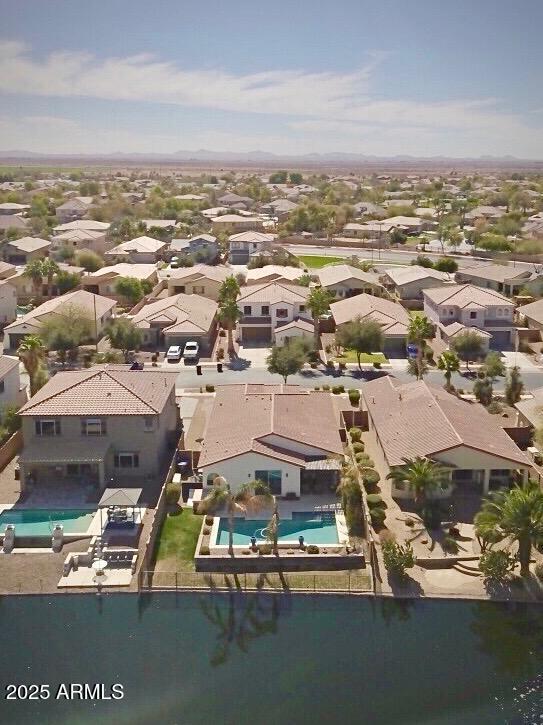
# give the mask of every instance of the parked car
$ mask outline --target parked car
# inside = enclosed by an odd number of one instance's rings
[[[183,353],[184,360],[185,359],[193,360],[198,358],[199,352],[199,346],[198,342],[194,341],[188,341],[185,345]]]
[[[178,344],[174,346],[170,346],[167,351],[166,358],[169,361],[178,361],[181,359],[182,349]]]

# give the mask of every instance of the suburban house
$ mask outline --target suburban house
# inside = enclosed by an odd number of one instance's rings
[[[232,234],[229,238],[229,262],[232,264],[246,264],[249,262],[251,255],[257,255],[265,251],[271,250],[272,243],[276,235],[255,231]]]
[[[63,316],[69,306],[85,311],[90,319],[94,321],[95,334],[91,337],[95,340],[100,338],[103,328],[111,318],[116,305],[115,300],[93,294],[84,290],[75,290],[59,297],[55,297],[45,302],[4,328],[4,349],[16,349],[26,335],[39,334],[42,323],[52,315]]]
[[[217,199],[217,203],[224,207],[228,207],[240,209],[248,209],[254,204],[254,200],[250,197],[238,195],[238,194],[229,192],[223,195]]]
[[[229,234],[233,234],[244,231],[253,230],[259,231],[263,229],[263,222],[261,218],[256,216],[244,216],[236,214],[226,214],[212,218],[212,229],[214,234],[222,232]]]
[[[84,230],[100,232],[106,234],[112,225],[108,222],[102,222],[89,219],[81,219],[54,226],[54,233],[59,234],[69,231],[77,231]]]
[[[484,205],[476,207],[465,214],[466,221],[473,222],[479,220],[494,221],[504,216],[507,212],[505,207],[499,207]]]
[[[342,232],[347,237],[371,238],[377,239],[384,243],[388,243],[390,239],[390,235],[395,226],[385,221],[369,221],[364,223],[351,222],[344,225]]]
[[[4,280],[14,275],[17,271],[16,266],[7,262],[0,261],[0,280]]]
[[[404,307],[390,300],[363,293],[350,298],[331,303],[330,308],[336,329],[358,318],[362,321],[372,320],[381,324],[384,340],[383,354],[390,357],[404,357],[406,352],[409,317],[408,313]]]
[[[36,287],[31,277],[25,274],[25,268],[20,267],[15,273],[10,275],[5,281],[14,289],[17,302],[23,305],[37,296],[44,298],[50,296],[56,296],[60,293],[55,283],[55,278],[50,286],[46,278],[42,281],[41,290],[37,293]],[[81,278],[85,270],[84,268],[70,265],[62,262],[55,262],[61,271],[76,275]]]
[[[450,495],[455,488],[462,493],[487,494],[490,490],[510,485],[518,474],[525,478],[530,468],[530,461],[501,426],[499,417],[490,414],[480,405],[462,400],[440,388],[429,387],[423,380],[402,384],[388,376],[367,383],[362,387],[363,407],[367,412],[370,449],[382,478],[389,470],[404,464],[405,460],[420,456],[441,464],[449,470],[450,483],[441,495]],[[392,495],[398,498],[412,498],[412,492],[403,484],[392,483]]]
[[[162,230],[169,233],[174,233],[177,223],[175,219],[144,219],[140,221],[148,230],[153,228]]]
[[[73,197],[56,208],[55,214],[59,222],[62,224],[80,219],[87,213],[93,203],[93,197]]]
[[[56,234],[51,241],[51,253],[56,254],[63,249],[69,248],[75,253],[85,250],[91,251],[101,255],[114,246],[113,242],[109,240],[105,231],[81,229],[73,229]]]
[[[51,242],[45,239],[30,237],[24,237],[17,240],[8,242],[4,247],[4,257],[7,262],[14,265],[23,265],[35,259],[39,259],[49,256]]]
[[[435,324],[437,329],[436,336],[446,341],[449,336],[448,329],[454,322],[455,327],[450,329],[455,335],[460,332],[458,324],[466,328],[474,328],[490,336],[489,347],[496,349],[509,349],[514,345],[516,338],[514,318],[515,305],[508,298],[496,291],[466,284],[423,290],[424,311],[429,320]]]
[[[261,342],[269,343],[274,341],[277,329],[300,318],[309,321],[313,320],[311,314],[306,308],[306,303],[309,292],[309,288],[298,285],[282,282],[267,282],[243,287],[237,301],[241,316],[237,325],[242,343]]]
[[[391,224],[395,227],[403,231],[408,235],[415,235],[425,230],[433,228],[436,225],[430,220],[417,217],[403,216],[393,216],[395,217],[390,217],[383,220],[384,223]]]
[[[28,221],[21,216],[17,214],[6,214],[4,215],[0,215],[0,232],[5,232],[11,229],[18,229],[16,230],[26,231],[28,227]]]
[[[21,485],[45,486],[61,482],[103,488],[117,484],[134,485],[159,475],[179,434],[179,416],[175,398],[175,374],[157,371],[133,371],[124,366],[105,365],[79,371],[59,372],[20,409],[24,447],[19,459]]]
[[[168,245],[164,242],[147,236],[141,236],[134,239],[122,243],[105,252],[104,257],[109,263],[121,262],[151,264],[155,264],[163,258],[163,254]]]
[[[292,283],[299,279],[304,274],[304,270],[298,267],[275,265],[272,264],[261,267],[248,269],[246,275],[245,281],[246,285],[258,284],[275,281],[282,282]]]
[[[288,218],[289,214],[297,208],[298,204],[288,199],[276,199],[262,206],[262,211],[275,217],[280,221],[283,221]]]
[[[216,237],[210,234],[201,234],[187,239],[172,239],[169,246],[168,255],[170,257],[182,255],[192,255],[197,259],[203,261],[212,262],[216,260],[220,252],[218,242]]]
[[[180,293],[189,294],[196,294],[214,300],[218,299],[220,287],[227,278],[233,275],[234,271],[230,268],[225,266],[213,266],[202,264],[197,264],[191,267],[175,268],[176,269],[169,268],[162,270],[160,274],[160,279],[166,282],[169,295],[175,295]]]
[[[481,287],[491,289],[511,297],[519,294],[525,288],[528,294],[540,294],[543,290],[543,274],[523,268],[517,268],[508,265],[492,264],[480,264],[472,267],[462,267],[456,272],[455,277],[457,283],[468,283]]]
[[[17,215],[26,213],[31,209],[30,205],[17,203],[13,202],[4,202],[0,204],[0,216],[13,215]]]
[[[27,399],[26,385],[21,385],[20,372],[20,362],[18,358],[6,355],[0,355],[0,411],[9,406],[16,406],[18,409]]]
[[[380,279],[385,288],[394,293],[402,300],[423,300],[423,290],[438,287],[455,284],[449,273],[441,272],[431,268],[427,268],[416,265],[412,265],[407,267],[392,267],[387,269],[381,274]]]
[[[187,341],[192,340],[199,342],[202,354],[209,353],[214,343],[217,326],[217,317],[218,303],[212,300],[195,294],[187,294],[179,293],[144,305],[132,318],[133,323],[143,332],[143,343],[146,347],[161,348],[176,345],[184,346]]]
[[[334,491],[339,481],[343,451],[337,412],[329,393],[305,391],[291,386],[241,386],[220,387],[207,420],[198,467],[202,471],[204,484],[210,487],[217,476],[224,476],[234,491],[242,484],[258,479],[268,484],[275,495],[285,497],[299,497],[307,493]]]
[[[540,430],[543,425],[543,386],[530,391],[533,397],[528,398],[526,396],[515,404],[517,412],[517,425],[524,427],[529,427],[534,431]],[[541,448],[540,444],[538,447]]]
[[[356,267],[346,264],[338,264],[324,266],[316,272],[321,287],[334,294],[338,299],[351,297],[363,293],[378,295],[385,293],[384,287],[380,282],[377,274],[370,272],[366,272]]]
[[[16,319],[17,315],[17,295],[15,287],[6,280],[0,280],[0,329],[2,329]]]
[[[517,308],[517,315],[521,323],[531,329],[539,330],[543,332],[543,298]]]
[[[94,272],[89,273],[82,277],[81,282],[82,288],[94,294],[109,296],[119,300],[121,296],[116,291],[116,283],[121,278],[131,278],[136,279],[142,282],[146,281],[153,287],[157,282],[157,269],[155,264],[133,264],[122,262],[114,265],[104,267]]]

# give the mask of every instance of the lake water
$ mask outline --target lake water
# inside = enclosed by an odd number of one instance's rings
[[[6,683],[49,684],[53,696],[45,702],[0,701],[0,723],[40,724],[191,725],[333,723],[456,725],[542,722],[543,610],[526,606],[468,602],[399,602],[358,597],[160,594],[140,597],[119,594],[102,596],[6,597],[0,599],[1,654],[0,663],[3,697]],[[124,700],[98,702],[54,700],[59,683],[104,683],[107,691],[114,682],[124,685]]]

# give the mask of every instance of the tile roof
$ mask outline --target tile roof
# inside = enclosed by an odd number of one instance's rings
[[[459,268],[457,275],[460,279],[466,277],[471,277],[479,279],[489,280],[503,283],[507,280],[529,280],[538,278],[540,275],[527,269],[516,268],[506,264],[502,265],[498,264],[480,264],[472,266]]]
[[[432,279],[442,281],[443,283],[450,282],[452,278],[449,273],[443,272],[433,269],[426,268],[416,265],[405,267],[397,267],[387,268],[384,273],[390,278],[397,287],[418,281],[422,281],[426,279]]]
[[[424,296],[433,302],[440,305],[445,304],[462,308],[476,306],[485,307],[498,305],[510,307],[515,307],[514,303],[506,297],[498,292],[490,289],[484,289],[474,285],[466,284],[464,285],[452,285],[444,287],[432,288],[423,291]]]
[[[153,371],[131,371],[125,366],[111,366],[105,365],[79,371],[70,371],[60,372],[48,381],[20,410],[21,415],[85,416],[126,415],[153,415],[161,412],[175,386],[176,373]]]
[[[153,323],[162,325],[165,332],[197,332],[205,334],[209,332],[217,313],[218,304],[214,301],[196,294],[189,294],[180,293],[146,305],[131,319],[135,325],[143,329],[151,327]]]
[[[100,319],[104,314],[112,309],[116,306],[116,301],[109,298],[91,293],[85,290],[77,290],[48,300],[19,318],[14,322],[4,328],[9,332],[9,330],[25,324],[39,321],[43,316],[54,313],[61,315],[64,308],[68,305],[84,309],[93,317],[96,310],[96,319]]]
[[[157,268],[155,264],[149,263],[142,263],[134,264],[123,262],[117,264],[106,266],[88,274],[84,278],[83,283],[94,283],[109,276],[120,277],[129,277],[143,280],[147,280],[153,277],[157,274]]]
[[[23,237],[16,240],[10,241],[8,246],[15,248],[24,252],[31,252],[48,247],[52,243],[49,241],[41,238],[27,237]]]
[[[405,308],[398,304],[386,299],[364,293],[331,304],[330,308],[336,324],[340,325],[359,317],[363,320],[370,319],[379,322],[383,327],[384,332],[390,334],[407,334],[407,328],[409,324],[409,316]]]
[[[367,284],[371,284],[376,286],[381,287],[377,274],[369,272],[365,272],[359,268],[346,264],[338,264],[336,265],[327,265],[321,268],[317,273],[321,286],[326,287],[331,286],[354,279]]]
[[[255,231],[246,231],[238,233],[229,236],[229,241],[256,242],[272,242],[275,238],[274,234]],[[224,219],[224,217],[219,217],[219,219]]]
[[[309,289],[300,285],[292,284],[285,282],[272,281],[259,284],[253,284],[242,289],[237,300],[238,304],[243,303],[257,303],[262,302],[272,304],[282,302],[293,304],[300,303],[304,303],[309,294]]]
[[[522,306],[516,309],[519,315],[528,317],[528,318],[540,323],[543,323],[543,299],[539,299],[531,303]]]
[[[260,268],[248,269],[246,276],[246,284],[251,284],[265,280],[271,281],[276,280],[294,281],[301,277],[304,273],[302,269],[295,267],[269,264]]]
[[[110,228],[111,224],[107,222],[102,222],[89,219],[83,219],[70,222],[54,227],[54,230],[60,232],[76,230],[106,231]]]
[[[20,362],[18,357],[16,357],[5,355],[0,355],[0,380],[4,378],[11,370],[17,367],[18,368]]]
[[[489,414],[482,406],[463,401],[441,389],[430,387],[422,380],[401,385],[387,376],[367,383],[361,388],[366,407],[372,419],[380,442],[390,466],[402,465],[404,459],[418,456],[431,457],[436,454],[463,445],[523,465],[529,465],[529,460],[502,428],[496,417]]]
[[[304,390],[277,392],[264,392],[269,386],[263,386],[262,392],[255,390],[253,386],[247,386],[245,392],[242,386],[227,386],[218,389],[205,433],[199,465],[206,466],[249,452],[256,452],[300,465],[304,465],[304,456],[288,447],[288,441],[301,443],[331,454],[342,454],[343,450],[338,428],[336,413],[330,393],[310,393]],[[284,439],[284,443],[280,443],[270,435]]]
[[[202,264],[197,264],[191,267],[184,267],[164,270],[162,275],[167,279],[194,281],[204,278],[204,279],[213,280],[221,283],[229,277],[234,275],[234,269],[224,266],[214,266]]]
[[[137,252],[142,253],[155,253],[166,247],[166,243],[162,241],[146,236],[141,236],[122,243],[114,247],[105,254],[108,255],[113,255],[121,253]]]

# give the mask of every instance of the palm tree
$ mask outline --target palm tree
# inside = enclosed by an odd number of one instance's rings
[[[417,379],[421,380],[423,367],[422,364],[425,344],[427,339],[432,339],[434,335],[433,327],[427,317],[421,314],[417,313],[411,317],[408,328],[408,340],[417,345]]]
[[[228,335],[228,350],[230,355],[234,352],[233,332],[234,328],[237,322],[241,317],[241,313],[236,302],[235,298],[227,298],[219,305],[218,317],[222,325],[226,326]]]
[[[501,541],[509,539],[518,543],[518,556],[521,568],[521,576],[528,576],[532,546],[543,540],[543,492],[537,482],[529,480],[521,486],[517,485],[509,490],[502,490],[491,493],[488,499],[484,501],[481,509],[474,519],[476,533],[484,540]]]
[[[308,296],[306,303],[307,308],[310,310],[313,317],[314,327],[314,347],[317,352],[319,349],[319,318],[326,313],[329,309],[330,304],[334,298],[334,295],[330,292],[320,287],[315,287]]]
[[[444,489],[448,482],[446,476],[446,468],[440,464],[423,457],[418,456],[413,459],[404,458],[404,464],[393,468],[387,476],[387,478],[401,484],[406,483],[409,489],[414,495],[414,501],[423,508],[429,495],[439,489]]]
[[[450,392],[451,386],[451,380],[452,374],[460,371],[460,361],[457,354],[451,350],[445,350],[440,356],[437,363],[438,368],[444,372],[445,382],[445,389]]]
[[[236,300],[240,292],[240,285],[238,280],[235,276],[231,275],[224,280],[220,287],[219,291],[218,300],[219,304],[223,303],[230,299]]]
[[[273,552],[276,555],[278,555],[278,544],[279,526],[280,520],[278,510],[277,501],[275,496],[273,496],[273,506],[274,508],[272,516],[266,528],[267,538],[272,542]]]
[[[260,481],[252,481],[241,485],[234,494],[224,477],[218,476],[214,479],[212,490],[199,504],[198,513],[214,512],[225,508],[227,513],[229,530],[229,539],[228,552],[230,556],[234,556],[233,543],[233,532],[234,516],[235,512],[244,513],[257,511],[272,503],[274,498],[267,484]]]
[[[43,276],[44,276],[42,263],[42,259],[36,259],[29,262],[26,266],[23,272],[23,275],[31,280],[37,302],[41,299],[42,294]]]
[[[41,262],[41,267],[42,277],[45,277],[47,280],[47,292],[48,296],[51,296],[52,290],[53,278],[61,271],[58,265],[52,258],[44,258]]]
[[[45,348],[40,337],[36,335],[27,335],[22,340],[18,348],[18,355],[24,366],[30,380],[30,391],[31,395],[35,394],[39,388],[38,382],[40,378],[39,372],[43,361],[45,357]]]

